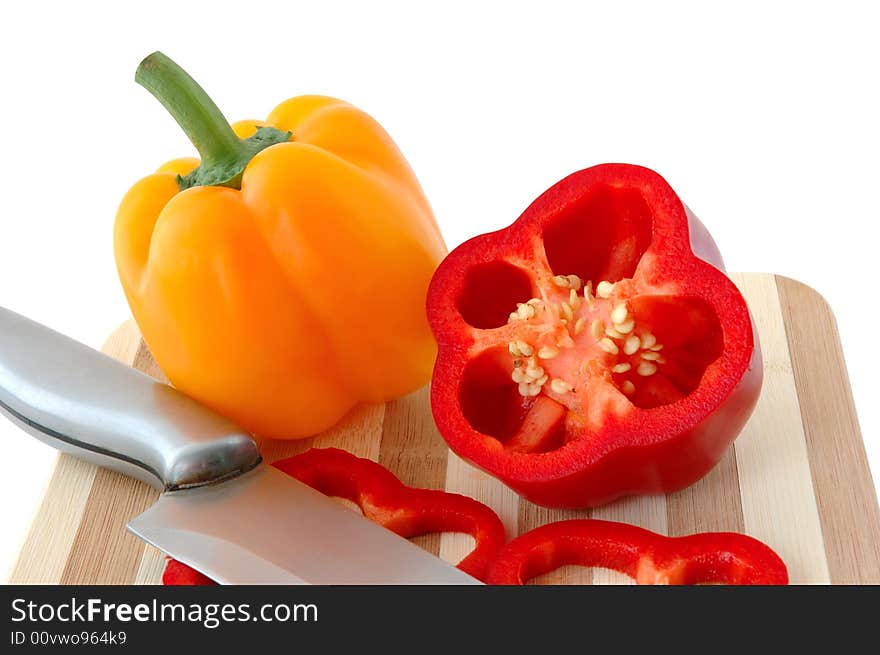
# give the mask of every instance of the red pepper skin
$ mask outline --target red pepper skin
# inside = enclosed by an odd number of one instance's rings
[[[439,346],[431,387],[432,411],[439,431],[454,453],[499,479],[528,500],[547,507],[580,508],[598,506],[624,495],[666,493],[689,486],[705,475],[719,461],[751,415],[759,395],[763,377],[760,349],[746,302],[724,272],[720,254],[710,235],[662,177],[647,168],[623,164],[604,164],[571,174],[544,193],[508,228],[473,238],[458,247],[441,263],[429,287],[426,312]],[[515,322],[505,324],[506,312],[546,291],[553,276],[579,272],[552,267],[550,249],[568,248],[559,237],[549,246],[547,235],[565,219],[599,205],[603,223],[596,226],[597,239],[605,238],[611,246],[607,262],[580,276],[586,281],[610,280],[629,290],[636,302],[670,301],[668,307],[681,307],[682,330],[691,337],[699,337],[699,323],[691,321],[691,305],[703,308],[700,318],[716,332],[717,350],[689,374],[694,385],[673,402],[651,406],[651,399],[629,399],[609,381],[614,378],[608,369],[589,379],[589,385],[577,389],[580,413],[546,385],[537,397],[484,402],[479,396],[495,393],[489,382],[477,382],[478,393],[468,386],[469,372],[493,359],[486,354],[502,353],[512,339],[522,338]],[[681,343],[660,353],[681,369],[687,367],[689,343]],[[516,388],[510,377],[514,363],[496,365],[500,372],[480,373]],[[647,312],[646,322],[663,323],[671,341],[679,328],[670,315],[658,319]],[[511,423],[492,419],[482,405],[501,407],[512,416]],[[643,234],[633,216],[640,201],[650,214]],[[541,436],[529,439],[529,429],[543,423],[558,425]],[[616,212],[614,203],[631,203],[624,211]],[[583,256],[586,269],[597,249]],[[629,372],[637,386],[646,380]],[[638,249],[638,238],[644,250],[636,256],[629,252]],[[491,275],[476,274],[496,266]],[[538,362],[546,368],[558,360]],[[659,384],[660,373],[650,379]],[[601,237],[602,228],[612,236]]]
[[[703,533],[680,537],[668,537],[628,524],[597,520],[569,520],[544,525],[514,539],[500,552],[490,568],[486,583],[498,585],[522,585],[530,579],[566,565],[607,568],[626,574],[642,585],[689,585],[705,583],[719,583],[733,585],[788,585],[788,575],[786,565],[773,550],[758,540],[739,533]]]
[[[321,449],[313,448],[299,455],[275,462],[273,466],[326,495],[344,498],[358,505],[365,517],[406,538],[437,532],[460,532],[472,535],[475,540],[474,550],[458,564],[457,568],[482,581],[491,561],[505,542],[504,526],[495,512],[485,505],[465,496],[438,490],[414,488],[405,485],[387,469],[372,460],[357,457],[343,450],[332,448]],[[167,584],[206,584],[207,577],[172,559],[166,567],[163,582]]]
[[[190,586],[217,585],[214,581],[200,572],[172,558],[168,558],[165,567],[162,578],[163,585],[174,586]]]

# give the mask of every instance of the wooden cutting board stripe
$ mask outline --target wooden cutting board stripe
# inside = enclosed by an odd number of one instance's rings
[[[776,280],[772,277],[737,279],[738,284],[748,299],[760,338],[764,363],[764,385],[753,417],[735,443],[735,449],[745,532],[774,547],[786,563],[792,580],[810,583],[828,583],[829,579],[822,532],[818,516],[798,398],[786,336]]]
[[[98,469],[94,466],[69,457],[57,457],[53,472],[43,492],[42,498],[9,578],[10,584],[24,584],[28,583],[53,584],[60,582],[76,535],[88,502],[94,479]]]
[[[337,427],[315,438],[296,442],[267,442],[261,445],[268,462],[296,454],[310,447],[338,447],[383,463],[406,483],[464,493],[490,505],[501,516],[510,537],[554,520],[582,517],[627,521],[671,536],[709,530],[745,532],[764,540],[781,554],[795,583],[880,583],[880,514],[856,418],[832,313],[818,294],[793,280],[761,274],[733,275],[749,302],[761,340],[765,364],[765,384],[757,409],[733,448],[710,474],[688,489],[666,496],[628,498],[590,511],[550,510],[533,505],[448,451],[431,418],[427,388],[387,404],[357,407]],[[129,535],[123,525],[155,499],[157,493],[145,485],[60,455],[9,582],[158,584],[165,561],[162,554]],[[104,351],[160,379],[164,379],[130,321],[109,339]],[[533,581],[540,583],[628,583],[629,579],[608,570],[565,567]],[[418,544],[452,562],[461,559],[473,545],[470,536],[447,534],[418,538]]]
[[[793,374],[798,393],[817,505],[823,532],[831,581],[840,584],[871,583],[880,585],[880,514],[873,480],[868,466],[833,312],[825,300],[809,287],[788,278],[776,277],[792,362]]]

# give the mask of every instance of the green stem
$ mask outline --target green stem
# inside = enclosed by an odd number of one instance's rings
[[[177,64],[161,52],[154,52],[143,60],[136,71],[135,80],[161,102],[173,117],[199,152],[202,162],[200,167],[185,177],[178,179],[181,189],[199,185],[216,185],[240,188],[241,175],[252,157],[261,150],[275,144],[289,140],[291,133],[261,126],[253,137],[245,140],[239,139],[220,110],[198,83]]]
[[[198,151],[204,162],[220,161],[237,156],[242,152],[241,142],[218,107],[198,83],[177,64],[161,52],[155,52],[143,60],[136,71],[135,80],[160,101],[174,118]]]

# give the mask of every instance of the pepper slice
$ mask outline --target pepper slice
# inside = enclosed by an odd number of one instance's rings
[[[379,464],[336,448],[313,448],[299,455],[274,462],[273,466],[326,495],[343,498],[355,503],[367,518],[405,538],[438,532],[462,532],[474,536],[475,548],[456,566],[481,581],[492,559],[505,542],[504,526],[495,512],[485,505],[465,496],[438,490],[415,488],[404,485],[396,476]],[[169,560],[163,575],[163,583],[167,585],[193,585],[214,583],[208,577],[175,560]]]
[[[511,227],[471,239],[454,250],[440,265],[428,289],[428,317],[440,347],[432,378],[432,410],[441,435],[458,455],[494,475],[532,502],[551,507],[586,507],[606,503],[622,495],[666,492],[686,487],[705,475],[719,460],[751,414],[763,382],[760,352],[746,302],[724,273],[720,253],[706,230],[659,174],[637,165],[605,164],[574,173],[543,193]]]
[[[488,584],[522,585],[530,579],[567,565],[608,568],[628,575],[641,585],[686,585],[712,583],[735,585],[788,585],[787,568],[778,555],[766,545],[751,537],[736,533],[702,533],[679,537],[668,537],[628,524],[589,519],[560,521],[539,527],[518,537],[505,546],[491,566],[486,580]]]
[[[162,578],[163,585],[180,586],[189,586],[216,585],[217,583],[200,572],[179,561],[169,558],[166,563]]]

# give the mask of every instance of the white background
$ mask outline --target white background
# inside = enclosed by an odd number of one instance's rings
[[[836,312],[868,454],[876,477],[880,472],[880,413],[874,371],[880,370],[880,341],[866,326],[877,325],[880,117],[877,88],[880,41],[871,3],[737,2],[725,10],[706,2],[437,3],[233,2],[8,3],[0,20],[0,125],[4,134],[0,151],[0,303],[97,348],[128,313],[112,260],[112,227],[117,204],[130,184],[170,158],[195,153],[161,106],[132,80],[136,65],[149,52],[159,48],[190,70],[231,118],[262,118],[281,99],[306,92],[342,97],[373,114],[395,138],[420,178],[450,247],[470,236],[509,224],[544,189],[573,170],[608,161],[639,163],[660,171],[714,234],[730,270],[775,272],[802,280],[824,294]],[[3,422],[0,486],[0,577],[12,561],[50,468],[52,451]]]

